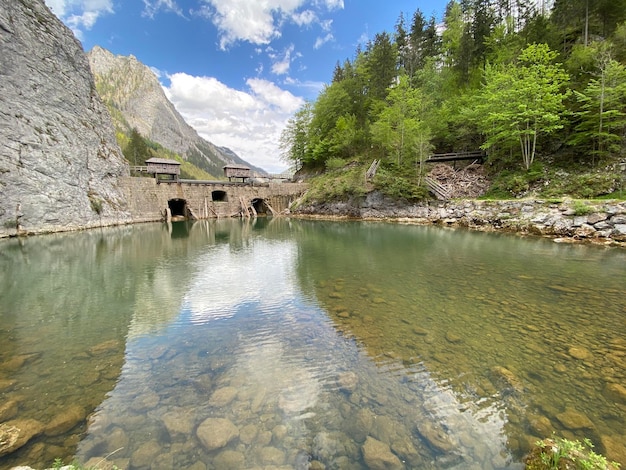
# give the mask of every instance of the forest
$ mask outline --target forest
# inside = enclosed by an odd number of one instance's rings
[[[626,157],[626,0],[535,0],[452,0],[447,4],[442,23],[418,10],[409,15],[400,12],[393,32],[379,32],[366,45],[358,47],[353,57],[337,62],[331,80],[314,101],[305,103],[289,121],[281,136],[282,157],[303,174],[317,174],[317,197],[338,198],[361,195],[368,191],[362,176],[373,160],[381,160],[372,185],[392,197],[414,200],[428,195],[422,183],[429,167],[423,163],[433,153],[483,150],[487,154],[485,169],[491,182],[487,197],[517,197],[532,193],[543,196],[600,197],[623,197],[624,191],[620,162]]]

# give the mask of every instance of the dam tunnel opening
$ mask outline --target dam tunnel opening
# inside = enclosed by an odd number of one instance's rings
[[[168,206],[170,210],[172,217],[187,217],[187,201],[184,199],[176,198],[168,201]]]
[[[227,194],[225,191],[219,190],[214,190],[216,191],[212,191],[211,196],[212,201],[217,202],[226,202],[228,201]]]
[[[254,209],[258,215],[272,215],[273,213],[268,203],[263,199],[259,198],[254,198],[256,199],[252,199],[251,204]]]

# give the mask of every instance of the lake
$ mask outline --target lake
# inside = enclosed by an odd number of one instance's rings
[[[21,464],[43,469],[57,458],[136,469],[227,469],[231,468],[324,469],[406,468],[427,469],[522,469],[523,459],[537,440],[555,434],[570,439],[590,438],[596,450],[626,465],[626,250],[594,246],[558,244],[550,240],[431,227],[365,222],[334,222],[262,218],[255,220],[222,220],[139,225],[0,241],[0,418],[5,430],[20,428],[25,444],[0,459],[0,470]]]

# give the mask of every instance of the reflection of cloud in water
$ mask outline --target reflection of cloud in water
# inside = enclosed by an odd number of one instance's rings
[[[522,468],[521,464],[510,463],[511,458],[507,450],[508,437],[504,428],[507,422],[506,405],[498,396],[483,400],[476,397],[465,397],[456,393],[444,383],[433,378],[427,370],[412,372],[404,370],[408,378],[407,384],[409,389],[417,392],[420,407],[416,408],[400,401],[398,413],[403,416],[408,425],[413,425],[415,431],[426,445],[438,453],[443,453],[440,464],[444,464],[447,455],[446,468],[464,469],[469,468],[485,468],[489,467],[513,469]],[[457,459],[449,459],[457,455]]]
[[[285,345],[279,340],[274,338],[264,342],[257,342],[255,338],[240,338],[242,347],[233,370],[233,375],[245,377],[245,387],[253,394],[258,397],[262,397],[262,401],[269,404],[277,403],[278,408],[286,418],[295,417],[312,408],[316,405],[322,388],[319,380],[301,359],[285,351]]]
[[[271,243],[265,242],[256,244],[253,250],[244,249],[238,252],[231,251],[228,246],[222,246],[208,253],[196,262],[200,269],[185,296],[183,310],[190,311],[191,323],[204,323],[213,319],[233,317],[239,306],[246,303],[252,303],[265,311],[264,306],[274,306],[288,302],[296,296],[295,276],[293,273],[296,257],[297,246],[293,243]],[[267,289],[268,285],[281,285],[280,289]],[[267,279],[273,279],[269,284]]]

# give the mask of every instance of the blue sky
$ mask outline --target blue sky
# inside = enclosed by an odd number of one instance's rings
[[[72,29],[87,51],[97,44],[117,55],[132,55],[152,69],[158,77],[168,97],[183,116],[202,136],[215,144],[229,147],[244,159],[273,173],[282,172],[287,166],[280,158],[278,140],[287,120],[307,100],[314,100],[324,84],[329,82],[336,62],[353,57],[358,44],[364,44],[378,32],[392,32],[401,11],[409,22],[417,7],[428,17],[432,15],[441,20],[447,0],[107,0],[44,0],[53,12]]]

